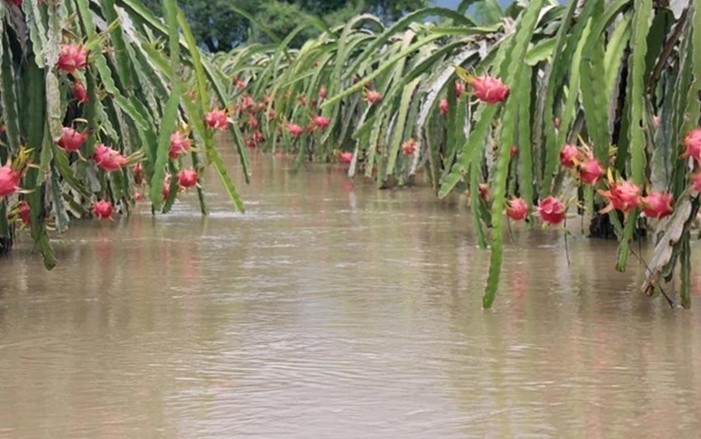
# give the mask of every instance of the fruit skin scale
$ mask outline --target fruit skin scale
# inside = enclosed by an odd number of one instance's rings
[[[10,164],[0,167],[0,201],[6,197],[15,193],[19,189],[21,176],[20,172],[16,171],[12,169]]]
[[[551,196],[550,196],[540,201],[538,208],[537,208],[541,218],[544,222],[550,225],[556,225],[561,223],[566,217],[566,207],[562,202]]]
[[[113,212],[113,206],[109,201],[101,200],[94,203],[92,209],[93,214],[97,217],[101,219],[110,219]]]

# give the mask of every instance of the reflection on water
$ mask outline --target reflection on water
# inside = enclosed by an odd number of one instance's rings
[[[576,238],[570,241],[570,267],[557,232],[516,230],[506,250],[501,293],[493,311],[481,310],[481,295],[488,265],[488,252],[478,250],[466,209],[458,202],[439,202],[425,189],[377,192],[371,185],[349,183],[340,166],[311,165],[297,176],[286,159],[254,156],[255,182],[241,189],[249,210],[246,215],[231,214],[222,191],[210,197],[211,217],[200,218],[194,194],[185,196],[171,215],[152,220],[146,205],[132,217],[109,224],[96,222],[77,224],[55,244],[62,264],[49,274],[25,241],[0,267],[0,438],[127,437],[202,438],[258,437],[263,438],[663,437],[693,437],[701,426],[700,376],[694,372],[701,367],[701,296],[691,312],[671,312],[661,300],[649,300],[636,292],[643,271],[635,267],[623,275],[612,270],[616,244]],[[699,296],[699,277],[692,290]],[[209,186],[218,187],[212,174]]]

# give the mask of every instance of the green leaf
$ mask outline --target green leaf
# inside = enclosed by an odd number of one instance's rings
[[[508,175],[511,146],[516,143],[516,130],[520,106],[527,106],[530,101],[529,87],[526,82],[530,80],[530,75],[524,73],[523,62],[538,16],[544,0],[535,0],[530,2],[528,7],[518,24],[510,54],[507,58],[508,62],[505,77],[508,84],[513,84],[511,92],[507,100],[503,115],[498,158],[495,171],[492,195],[492,237],[490,266],[488,279],[483,300],[483,308],[490,308],[493,304],[499,283],[503,253],[503,215],[505,207],[506,185]]]
[[[653,9],[652,0],[640,0],[635,2],[635,10],[633,18],[633,31],[631,39],[632,49],[629,62],[630,66],[628,93],[628,98],[630,102],[629,124],[627,128],[629,132],[631,157],[631,181],[642,188],[645,182],[646,156],[646,141],[643,129],[644,105],[644,85],[646,65],[647,45],[647,33],[651,25]],[[634,232],[639,215],[639,209],[636,209],[628,215],[619,247],[616,269],[623,272],[626,268],[629,252],[629,244]]]

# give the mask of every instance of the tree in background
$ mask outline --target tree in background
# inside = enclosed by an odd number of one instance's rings
[[[179,5],[187,16],[195,36],[200,44],[205,46],[211,51],[227,50],[246,41],[265,42],[269,41],[268,35],[251,24],[247,19],[235,11],[239,9],[266,26],[266,31],[282,38],[300,24],[304,23],[309,17],[315,15],[321,18],[330,26],[342,24],[351,17],[364,12],[369,12],[379,16],[384,22],[392,22],[406,13],[427,6],[429,0],[247,0],[178,0]],[[307,39],[316,36],[319,31],[311,27],[298,35],[292,43],[297,46]],[[144,3],[156,12],[160,12],[160,0],[144,0]]]
[[[236,45],[246,40],[249,25],[247,20],[231,8],[232,5],[240,9],[250,13],[266,2],[265,0],[178,0],[177,2],[186,15],[198,43],[206,47],[211,51],[227,50]],[[156,13],[160,13],[161,0],[144,0],[145,4]]]
[[[254,18],[260,24],[265,26],[265,31],[258,26],[252,25],[250,29],[248,41],[257,42],[272,42],[269,35],[272,34],[282,39],[298,26],[306,22],[310,16],[309,10],[304,8],[298,4],[278,1],[262,1],[260,7],[255,13]],[[317,28],[310,26],[297,34],[290,44],[294,47],[300,47],[304,42],[317,36],[319,32]],[[244,26],[249,26],[248,21]]]

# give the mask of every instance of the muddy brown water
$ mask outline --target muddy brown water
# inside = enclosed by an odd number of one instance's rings
[[[282,438],[657,437],[698,437],[701,426],[701,280],[698,269],[693,277],[694,308],[689,311],[672,311],[660,300],[649,300],[637,291],[643,271],[634,265],[624,274],[613,271],[615,243],[571,238],[569,267],[560,233],[545,230],[528,233],[517,228],[506,249],[502,287],[493,311],[482,311],[480,301],[490,254],[477,249],[467,210],[457,202],[439,202],[426,188],[377,192],[372,185],[349,182],[340,165],[308,165],[303,173],[293,174],[289,159],[257,155],[253,159],[255,180],[241,189],[249,211],[244,215],[234,214],[214,175],[209,176],[211,216],[200,217],[194,194],[185,195],[171,215],[153,219],[146,204],[130,218],[108,223],[93,221],[77,224],[55,244],[61,265],[47,273],[24,237],[11,256],[0,260],[0,438]]]

